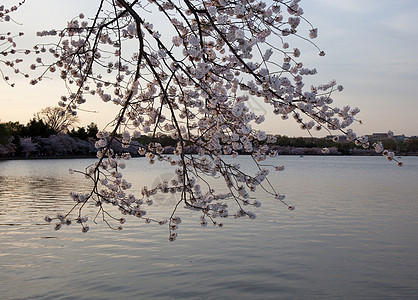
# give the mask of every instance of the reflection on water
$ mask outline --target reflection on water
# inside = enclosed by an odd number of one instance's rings
[[[57,232],[42,220],[45,215],[67,210],[73,204],[67,194],[75,188],[80,191],[89,184],[83,178],[68,175],[68,168],[83,169],[94,160],[62,160],[0,161],[0,287],[1,299],[74,299],[157,298],[161,299],[186,298],[221,299],[333,298],[342,297],[359,298],[412,298],[418,294],[418,208],[416,179],[418,175],[418,158],[406,157],[404,168],[398,168],[376,157],[290,157],[278,157],[272,164],[286,164],[285,172],[272,173],[271,180],[298,210],[292,212],[261,194],[256,194],[263,202],[255,220],[224,220],[225,228],[199,227],[198,216],[184,210],[181,214],[184,218],[176,243],[168,243],[166,228],[129,220],[123,231],[112,231],[103,224],[91,225],[91,232],[82,235],[78,226],[72,225]],[[128,163],[126,177],[137,186],[145,185],[152,186],[157,179],[168,175],[166,167],[158,164],[150,166],[142,159],[135,159]],[[152,210],[157,215],[167,211],[175,199],[159,198]],[[247,157],[240,157],[242,168],[251,168]]]

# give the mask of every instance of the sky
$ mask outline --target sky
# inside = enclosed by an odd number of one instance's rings
[[[418,1],[414,0],[301,0],[300,5],[304,8],[305,16],[319,32],[315,43],[326,52],[326,56],[320,57],[317,50],[309,44],[298,43],[302,51],[301,59],[306,67],[315,67],[319,72],[311,81],[316,85],[336,79],[338,83],[344,86],[344,92],[333,95],[336,105],[341,107],[348,104],[352,107],[358,107],[362,110],[358,116],[362,121],[362,125],[354,125],[353,128],[359,135],[392,130],[395,134],[418,135],[418,98],[416,90],[418,83]],[[94,14],[94,9],[99,1],[63,0],[42,0],[32,1],[28,0],[13,16],[21,25],[13,25],[14,30],[25,31],[24,39],[18,40],[19,46],[32,45],[35,40],[34,36],[37,30],[65,27],[66,21],[82,12],[87,16]],[[47,106],[55,106],[66,90],[61,80],[46,80],[33,88],[24,79],[15,78],[16,88],[11,88],[0,80],[0,122],[15,121],[25,124],[32,118],[34,113]],[[267,111],[269,107],[255,106],[256,113],[266,114],[266,121],[261,128],[270,133],[292,136],[307,136],[292,119],[283,121]],[[103,106],[98,99],[85,103],[84,109],[91,111],[99,111],[99,113],[80,112],[80,126],[85,126],[93,121],[101,127],[111,121],[118,108],[111,104]],[[2,33],[8,24],[0,23]],[[6,0],[6,5],[14,1]],[[327,134],[324,130],[320,135]]]

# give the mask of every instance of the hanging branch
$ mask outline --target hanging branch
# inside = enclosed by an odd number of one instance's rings
[[[268,178],[269,171],[283,171],[283,166],[272,166],[267,159],[278,155],[267,146],[276,139],[253,127],[264,122],[265,116],[255,114],[251,109],[250,100],[271,108],[279,120],[291,117],[307,132],[324,129],[336,136],[342,134],[365,148],[370,147],[366,137],[357,137],[351,127],[360,109],[347,106],[340,108],[334,105],[332,96],[344,89],[334,81],[305,89],[305,78],[317,74],[316,69],[306,68],[300,60],[300,50],[296,46],[290,51],[289,36],[314,46],[320,56],[326,55],[313,41],[318,32],[305,17],[298,0],[276,0],[272,2],[253,0],[236,1],[232,0],[152,0],[148,1],[102,0],[92,18],[87,21],[83,13],[70,21],[65,29],[42,31],[37,35],[59,39],[53,46],[46,43],[35,47],[39,56],[30,69],[41,70],[41,74],[33,77],[31,84],[37,84],[48,73],[58,71],[69,90],[69,95],[62,96],[59,105],[68,113],[75,115],[89,97],[116,104],[120,108],[116,116],[97,136],[97,162],[80,173],[93,183],[90,191],[71,193],[75,204],[67,214],[51,218],[47,216],[46,221],[58,220],[55,229],[75,221],[81,224],[83,232],[88,231],[86,211],[87,203],[93,203],[97,209],[93,222],[100,219],[113,229],[122,229],[113,222],[125,223],[126,219],[111,212],[108,206],[116,206],[122,215],[131,215],[149,222],[168,225],[169,241],[175,240],[181,219],[178,215],[181,207],[197,212],[202,226],[206,226],[209,219],[214,225],[223,226],[221,220],[230,216],[254,219],[257,215],[247,207],[259,207],[262,203],[249,195],[259,189],[293,211],[294,206],[284,201],[285,197]],[[173,168],[173,180],[160,182],[154,187],[143,187],[140,196],[128,193],[132,185],[124,179],[122,171],[131,154],[113,152],[112,144],[119,143],[125,148],[134,144],[132,140],[148,133],[152,136],[150,144],[138,146],[138,154],[145,155],[151,165],[158,159]],[[159,220],[147,216],[146,205],[152,205],[152,199],[158,193],[178,195],[166,219]],[[163,154],[164,149],[158,142],[158,134],[168,135],[178,142],[173,156]],[[251,155],[254,165],[253,172],[244,172],[232,159],[243,153]],[[213,189],[209,179],[224,181],[226,194]],[[389,160],[395,160],[393,153],[383,149],[380,142],[372,146]]]

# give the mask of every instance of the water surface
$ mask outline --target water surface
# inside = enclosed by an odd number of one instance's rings
[[[223,228],[200,227],[198,214],[182,210],[178,214],[183,217],[178,240],[173,243],[168,242],[166,228],[129,218],[123,231],[112,231],[104,223],[90,224],[91,230],[83,235],[76,224],[57,231],[42,221],[45,215],[67,210],[73,204],[67,195],[72,190],[81,191],[88,183],[82,178],[68,174],[68,168],[84,169],[93,159],[65,160],[0,161],[0,292],[2,299],[198,299],[222,299],[357,298],[415,298],[418,294],[418,173],[418,157],[404,157],[404,167],[400,168],[379,157],[281,156],[272,160],[272,164],[285,164],[285,172],[272,173],[271,180],[280,192],[285,193],[289,202],[296,205],[296,211],[290,211],[273,199],[260,193],[255,195],[264,204],[256,210],[257,219],[227,219]],[[138,158],[127,163],[126,176],[138,189],[143,185],[153,186],[158,179],[169,177],[166,166],[158,164],[149,166],[144,159]],[[167,212],[176,198],[160,197],[151,211],[157,216]],[[252,169],[246,156],[238,158],[243,168]]]

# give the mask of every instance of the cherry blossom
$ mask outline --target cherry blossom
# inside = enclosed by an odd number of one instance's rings
[[[81,13],[68,22],[67,27],[62,29],[41,29],[37,35],[45,39],[45,43],[36,45],[32,51],[37,55],[30,65],[32,85],[39,84],[44,77],[57,73],[67,86],[70,94],[60,97],[59,105],[65,112],[75,115],[85,102],[95,98],[119,108],[118,113],[108,126],[96,135],[97,161],[83,171],[72,171],[75,175],[82,174],[92,183],[92,190],[70,193],[75,205],[67,214],[45,219],[49,222],[56,220],[55,230],[72,221],[80,224],[83,232],[88,232],[87,218],[84,214],[87,203],[95,204],[98,211],[92,222],[102,219],[112,229],[121,230],[128,216],[137,217],[145,222],[168,226],[169,240],[175,241],[182,221],[178,211],[183,207],[198,214],[197,220],[203,227],[210,223],[222,228],[222,218],[233,217],[255,219],[257,214],[245,207],[262,207],[260,200],[250,200],[250,194],[259,188],[290,210],[295,209],[268,179],[269,170],[284,171],[284,166],[268,165],[268,158],[278,155],[267,144],[275,139],[259,128],[266,116],[254,114],[249,101],[257,101],[270,108],[279,120],[292,118],[304,131],[325,130],[337,139],[340,134],[364,147],[370,147],[366,138],[360,137],[350,128],[360,110],[347,105],[339,107],[334,104],[333,94],[344,90],[335,80],[316,86],[305,86],[306,78],[317,74],[317,69],[307,67],[300,59],[302,54],[298,42],[308,42],[321,57],[326,53],[311,41],[318,37],[318,30],[307,21],[299,0],[279,0],[266,2],[257,0],[190,0],[108,1],[100,0],[95,15]],[[129,192],[132,186],[124,177],[123,170],[132,156],[124,150],[136,145],[139,155],[144,155],[151,165],[160,160],[173,170],[173,180],[160,182],[155,186],[143,187],[139,196]],[[148,215],[147,207],[154,204],[153,198],[158,193],[178,195],[170,216],[161,220]],[[157,141],[161,133],[178,140],[173,156],[164,154],[164,149]],[[239,165],[230,161],[240,154],[248,154],[255,166],[253,173],[243,172]],[[206,178],[224,180],[225,191],[216,191],[207,183]],[[373,148],[390,160],[396,160],[393,153],[384,150],[377,142]],[[137,145],[134,139],[151,134],[154,140],[147,145]],[[1,8],[0,21],[8,21],[11,10]],[[108,211],[109,206],[115,206],[124,217],[116,216]],[[15,48],[13,38],[6,46],[3,56]],[[120,143],[121,151],[112,151],[114,143]],[[159,22],[149,23],[157,13]],[[16,66],[0,61],[11,67]]]
[[[15,33],[11,32],[5,32],[0,31],[0,74],[5,82],[13,87],[16,85],[10,81],[10,77],[6,71],[1,68],[2,65],[9,69],[13,70],[12,74],[20,74],[29,77],[29,75],[22,72],[19,67],[23,60],[21,57],[15,58],[14,56],[17,54],[22,54],[22,51],[17,49],[16,40],[23,36],[25,34],[22,32]],[[24,0],[11,7],[6,7],[2,4],[0,4],[0,24],[4,22],[15,22],[12,16],[12,14],[26,1]]]

